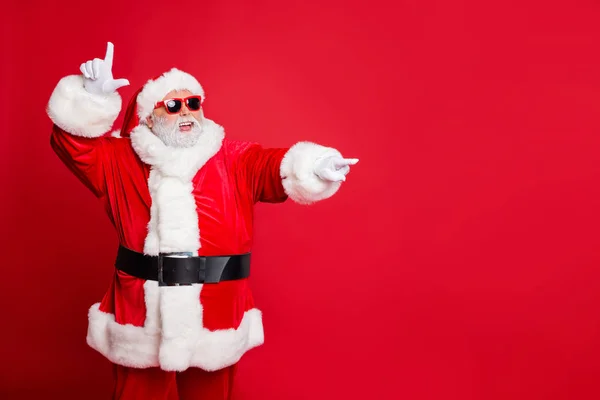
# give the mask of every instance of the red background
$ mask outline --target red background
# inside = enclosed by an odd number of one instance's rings
[[[62,76],[79,73],[79,63],[104,55],[107,40],[115,44],[114,76],[132,81],[121,93],[125,102],[144,81],[174,66],[195,74],[207,90],[205,112],[233,138],[258,141],[267,146],[288,146],[303,139],[339,148],[345,156],[361,159],[336,197],[307,208],[291,203],[257,206],[253,289],[265,316],[266,344],[243,357],[236,389],[239,399],[559,399],[600,399],[600,356],[599,189],[600,5],[597,1],[507,2],[408,0],[386,4],[377,0],[360,3],[303,1],[126,2],[27,1],[2,7],[1,115],[2,261],[0,282],[3,320],[0,335],[0,398],[25,398],[25,394],[90,399],[109,398],[112,376],[108,363],[85,345],[87,307],[100,299],[109,281],[117,243],[109,222],[94,199],[49,149],[50,122],[44,110],[52,89]]]

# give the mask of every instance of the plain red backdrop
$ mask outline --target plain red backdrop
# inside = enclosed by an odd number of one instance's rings
[[[479,400],[600,399],[600,335],[599,208],[600,5],[597,1],[509,2],[406,0],[397,2],[287,1],[142,2],[23,1],[2,6],[1,112],[3,129],[0,146],[2,200],[0,398],[109,398],[112,374],[108,363],[85,345],[87,307],[101,298],[108,284],[117,243],[108,219],[93,197],[59,161],[49,147],[50,122],[44,108],[58,79],[77,72],[81,62],[104,55],[107,40],[115,44],[114,76],[128,78],[132,85],[120,91],[125,101],[145,80],[174,66],[195,74],[207,91],[205,114],[224,126],[229,137],[259,141],[266,146],[288,146],[303,139],[339,148],[345,156],[360,158],[342,189],[331,199],[307,208],[292,203],[257,206],[253,283],[257,303],[264,313],[266,344],[243,357],[236,389],[239,399],[475,399]]]

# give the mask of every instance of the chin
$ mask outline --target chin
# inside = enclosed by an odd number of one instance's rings
[[[200,132],[177,132],[174,138],[170,142],[172,143],[164,143],[173,147],[193,147],[197,143],[200,136]]]

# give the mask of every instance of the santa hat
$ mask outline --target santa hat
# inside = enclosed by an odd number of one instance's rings
[[[174,90],[187,90],[196,95],[200,95],[203,103],[205,97],[204,90],[198,81],[192,75],[172,67],[172,69],[153,79],[148,80],[146,84],[135,92],[130,101],[127,108],[120,136],[125,137],[129,137],[131,131],[149,116],[153,112],[155,104],[163,99],[165,95]]]

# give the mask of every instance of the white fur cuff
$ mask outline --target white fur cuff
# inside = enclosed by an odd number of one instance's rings
[[[47,108],[47,112],[51,120],[59,127],[65,131],[77,136],[92,138],[99,137],[109,131],[120,112],[122,101],[120,96],[117,92],[104,96],[92,94],[86,91],[83,85],[83,77],[79,75],[70,75],[61,79],[51,95]]]
[[[325,157],[336,155],[341,157],[340,152],[336,149],[309,142],[299,142],[290,148],[283,158],[280,170],[283,186],[288,196],[294,201],[301,204],[309,204],[329,198],[340,188],[341,182],[332,182],[324,181],[315,174],[314,169],[317,161]]]

